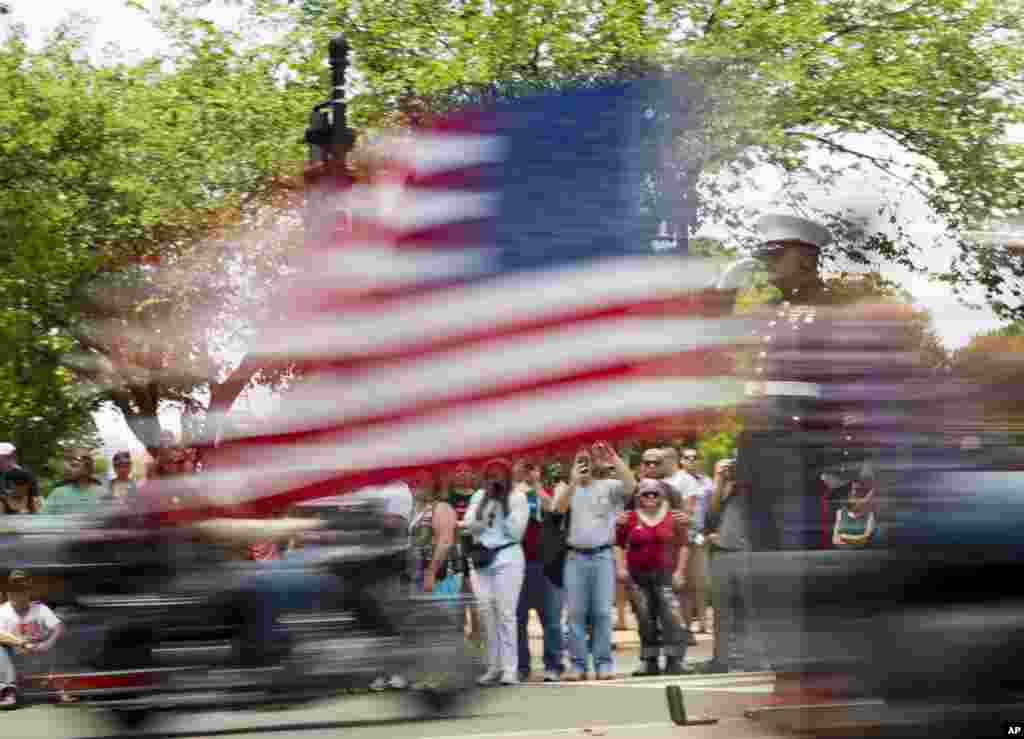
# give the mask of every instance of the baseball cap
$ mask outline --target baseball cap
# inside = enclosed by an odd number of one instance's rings
[[[0,456],[6,456],[14,454],[16,451],[15,445],[8,442],[0,442]]]

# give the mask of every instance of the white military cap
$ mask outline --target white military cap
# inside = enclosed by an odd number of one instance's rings
[[[0,456],[6,456],[14,454],[16,452],[16,448],[13,444],[5,442],[0,442]]]
[[[796,216],[781,214],[769,214],[762,217],[758,223],[758,228],[763,236],[763,244],[770,249],[772,244],[780,242],[797,242],[821,249],[832,241],[831,233],[823,226],[813,221]]]

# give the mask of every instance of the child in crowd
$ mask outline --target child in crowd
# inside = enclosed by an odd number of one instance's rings
[[[877,537],[877,524],[871,506],[874,490],[866,480],[857,480],[852,483],[846,506],[837,511],[833,532],[832,542],[837,548],[848,549],[864,548],[872,544]]]
[[[10,575],[7,588],[10,600],[0,607],[0,708],[14,708],[17,704],[17,671],[51,672],[52,659],[44,658],[64,632],[63,622],[45,605],[31,600],[31,580],[26,572],[17,570]],[[63,702],[72,700],[62,691],[59,696]]]

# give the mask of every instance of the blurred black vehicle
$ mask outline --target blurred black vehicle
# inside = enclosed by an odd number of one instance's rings
[[[380,674],[406,676],[425,709],[452,711],[472,696],[476,666],[465,648],[459,601],[411,596],[405,584],[406,537],[384,527],[374,505],[364,505],[330,517],[228,523],[230,537],[250,524],[265,536],[275,527],[303,545],[277,561],[253,562],[231,558],[221,521],[168,527],[133,526],[131,517],[12,517],[0,522],[0,569],[28,569],[52,587],[47,599],[58,608],[70,631],[57,673],[59,684],[85,706],[108,709],[121,726],[138,726],[162,710],[217,710],[323,699],[368,686]]]

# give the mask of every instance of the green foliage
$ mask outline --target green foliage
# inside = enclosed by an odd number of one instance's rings
[[[1015,322],[994,330],[974,336],[966,345],[955,352],[950,365],[958,375],[978,383],[994,386],[1008,387],[1016,389],[1024,379],[1024,322]]]
[[[790,180],[800,177],[828,187],[842,176],[873,169],[929,203],[961,248],[953,264],[936,269],[956,291],[982,284],[993,307],[1007,317],[1024,317],[1024,256],[979,244],[967,236],[972,223],[997,213],[1021,211],[1024,147],[1005,143],[1006,126],[1022,121],[1023,65],[1020,0],[921,0],[897,5],[876,0],[762,2],[758,0],[540,0],[485,3],[480,0],[320,0],[318,13],[282,0],[257,0],[252,5],[265,18],[288,27],[281,45],[302,81],[322,80],[321,52],[330,33],[344,32],[352,46],[360,84],[351,101],[354,119],[364,128],[405,122],[407,114],[466,101],[607,76],[631,76],[651,70],[682,71],[707,94],[695,105],[705,120],[701,130],[679,137],[673,161],[700,207],[700,220],[712,219],[738,232],[749,226],[748,210],[727,208],[723,195],[735,190],[756,166],[768,163]],[[840,237],[829,251],[865,264],[874,255],[922,271],[919,247],[901,227],[898,201],[876,214],[896,227],[894,238],[869,230],[851,211],[821,213],[813,204],[795,199],[795,205],[830,222]],[[860,146],[850,135],[864,133],[884,137],[914,157],[906,168]]]
[[[695,447],[698,451],[702,460],[704,473],[710,476],[714,474],[714,467],[720,460],[733,457],[735,453],[738,434],[735,430],[729,430],[703,435],[698,438]]]
[[[0,229],[0,317],[15,364],[0,363],[0,387],[11,408],[0,421],[11,434],[29,433],[26,418],[41,417],[55,438],[85,433],[88,408],[112,399],[144,443],[152,445],[160,432],[155,415],[168,402],[203,413],[199,399],[254,381],[277,383],[287,376],[224,361],[244,344],[254,295],[270,294],[296,241],[294,225],[280,230],[280,215],[296,203],[293,177],[304,154],[300,136],[310,106],[325,97],[327,39],[342,30],[352,48],[351,123],[367,134],[458,103],[609,77],[629,77],[657,70],[684,72],[690,82],[678,94],[695,105],[703,125],[678,137],[668,159],[699,208],[699,221],[714,220],[743,235],[748,211],[728,209],[725,196],[761,165],[828,184],[860,168],[884,171],[927,199],[960,240],[961,256],[944,275],[954,289],[983,285],[996,309],[1013,318],[1024,314],[1012,297],[1024,276],[1021,253],[997,251],[969,241],[965,228],[978,219],[1021,207],[1022,147],[1002,144],[1006,125],[1020,120],[1020,0],[918,0],[900,8],[875,0],[763,2],[752,0],[513,0],[496,4],[473,0],[247,0],[233,3],[249,10],[239,25],[223,29],[198,14],[211,0],[164,3],[151,19],[173,42],[173,50],[130,63],[111,50],[94,64],[84,54],[85,24],[69,19],[39,51],[31,51],[17,32],[0,49]],[[825,213],[840,237],[831,253],[862,261],[878,256],[916,268],[919,254],[903,231],[892,239],[868,233],[846,213]],[[909,172],[853,146],[846,136],[865,132],[884,135],[919,158]],[[237,227],[261,234],[238,248],[231,240]],[[159,267],[129,267],[143,258],[159,259]],[[750,305],[772,298],[763,284]],[[74,375],[54,361],[69,358]],[[899,202],[881,215],[896,218]],[[86,398],[68,389],[92,389]]]
[[[61,382],[80,391],[61,413],[71,418],[107,399],[115,402],[138,437],[150,447],[159,436],[157,413],[165,403],[196,404],[196,393],[209,392],[232,368],[224,361],[252,313],[254,302],[278,274],[295,235],[282,227],[281,211],[296,205],[294,178],[302,162],[301,124],[317,92],[291,85],[271,48],[249,43],[244,29],[221,29],[180,9],[166,5],[153,20],[173,42],[173,51],[130,64],[110,49],[94,64],[85,53],[86,25],[71,17],[38,51],[30,50],[17,31],[0,49],[0,147],[0,237],[8,247],[0,257],[0,312],[25,366],[35,367],[30,406],[68,395]],[[242,227],[260,233],[241,249],[229,239]],[[53,423],[46,432],[64,434],[65,425]],[[26,425],[11,415],[11,427]]]
[[[955,352],[951,361],[951,368],[954,376],[970,383],[975,390],[980,390],[981,410],[986,428],[994,430],[1004,429],[1010,434],[1010,443],[1017,446],[1024,445],[1024,401],[1019,390],[1024,380],[1024,322],[1014,322],[995,330],[974,336],[965,346]]]

